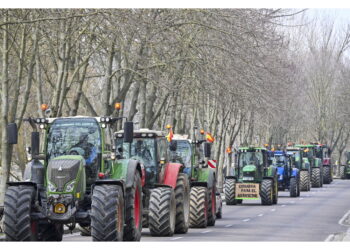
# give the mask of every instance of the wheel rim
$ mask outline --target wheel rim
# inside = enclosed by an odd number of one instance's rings
[[[136,228],[138,228],[140,224],[140,197],[139,188],[137,187],[136,189],[134,201],[134,212],[135,224]]]

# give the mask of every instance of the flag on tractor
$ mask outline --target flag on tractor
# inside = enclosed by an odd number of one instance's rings
[[[171,127],[169,130],[169,133],[166,137],[169,143],[170,141],[171,143],[173,136],[173,132]]]
[[[214,138],[209,132],[206,132],[206,140],[209,142],[213,143],[215,139]]]

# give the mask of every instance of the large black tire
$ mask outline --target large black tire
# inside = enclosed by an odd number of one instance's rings
[[[142,203],[142,187],[140,175],[137,171],[134,176],[134,179],[132,187],[126,189],[126,198],[125,203],[126,201],[125,222],[124,231],[123,235],[124,241],[140,241],[141,237],[142,225],[142,216],[143,212]]]
[[[190,197],[190,227],[193,228],[205,228],[207,227],[208,217],[208,189],[205,187],[203,187],[196,186],[191,188]]]
[[[7,190],[5,195],[4,206],[4,230],[6,237],[6,241],[38,241],[38,230],[37,222],[31,220],[30,216],[34,205],[35,199],[35,190],[33,186],[26,186],[22,185],[20,186],[10,186]]]
[[[226,179],[225,184],[225,199],[226,205],[235,205],[239,204],[239,200],[235,199],[235,188],[236,180],[234,179]]]
[[[92,197],[91,214],[91,233],[93,241],[123,241],[124,212],[124,201],[123,192],[121,187],[117,185],[99,185],[94,188]]]
[[[208,213],[207,226],[213,226],[215,225],[216,217],[216,194],[215,185],[213,185],[213,187],[208,193]]]
[[[39,224],[40,230],[40,240],[43,241],[62,241],[63,235],[64,233],[63,224],[54,224],[48,223],[43,225]]]
[[[331,176],[332,175],[331,171],[331,167],[329,166],[324,166],[323,169],[323,178],[324,184],[330,184],[332,180],[330,179],[332,179]]]
[[[273,203],[273,191],[274,187],[273,184],[273,180],[269,179],[263,179],[261,183],[261,187],[260,192],[261,201],[262,205],[272,205]]]
[[[321,187],[322,182],[321,177],[320,168],[312,168],[312,175],[311,177],[312,187],[316,187],[317,188]]]
[[[176,214],[175,233],[181,234],[186,233],[187,233],[189,226],[189,198],[190,188],[189,184],[188,175],[184,174],[179,174],[175,190],[176,208]]]
[[[300,174],[300,191],[309,191],[310,182],[310,178],[309,178],[310,176],[308,171],[301,171]]]
[[[346,179],[345,168],[345,166],[340,166],[339,169],[339,177],[342,179]]]
[[[291,178],[290,179],[290,185],[289,189],[290,193],[290,197],[297,197],[298,195],[298,191],[297,178],[293,177]]]
[[[174,191],[170,188],[160,187],[152,190],[150,197],[149,206],[149,229],[152,236],[173,236],[175,229],[176,207],[176,203]]]

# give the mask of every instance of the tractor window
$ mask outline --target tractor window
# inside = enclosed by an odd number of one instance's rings
[[[247,165],[253,165],[258,166],[263,164],[263,156],[262,152],[258,152],[250,151],[252,152],[247,151],[249,152],[242,152],[239,156],[239,166],[242,167],[246,166]]]
[[[184,166],[190,168],[191,166],[191,162],[192,150],[191,145],[188,141],[184,140],[177,140],[177,148],[176,152],[169,151],[169,154],[172,160],[176,162],[184,164]]]
[[[159,138],[158,141],[158,145],[157,143],[158,147],[157,148],[158,152],[159,160],[162,158],[166,160],[167,162],[167,153],[168,145],[165,139],[163,138]]]
[[[124,139],[122,137],[118,137],[116,141],[116,144],[117,154],[121,155],[124,158],[136,158],[143,162],[146,168],[147,167],[155,168],[156,164],[155,146],[155,142],[154,138],[134,138],[132,144],[131,142],[131,146],[129,143],[124,143]]]
[[[275,155],[275,161],[277,164],[281,163],[285,163],[285,156],[283,155]]]

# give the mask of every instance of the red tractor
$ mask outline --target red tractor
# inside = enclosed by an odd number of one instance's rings
[[[124,158],[139,159],[145,170],[145,176],[144,185],[142,189],[143,215],[143,227],[148,227],[152,236],[171,236],[175,233],[187,233],[189,225],[189,199],[190,187],[188,175],[182,172],[184,168],[183,164],[170,162],[168,154],[168,143],[164,132],[144,129],[134,131],[133,143],[124,143],[123,137],[124,135],[123,131],[115,132],[117,157]]]

